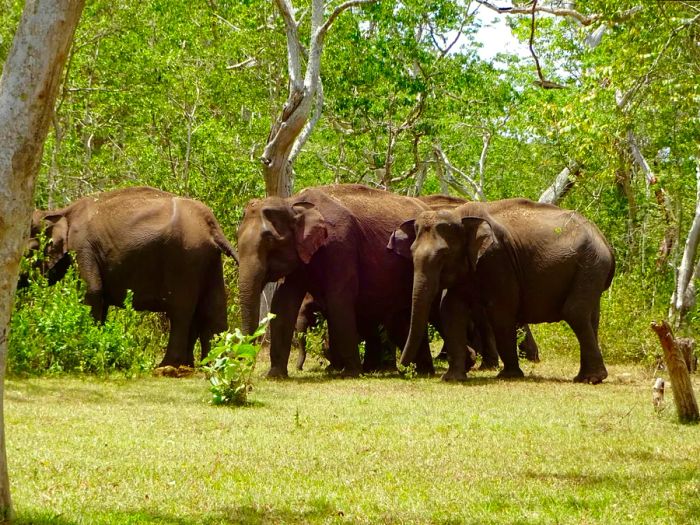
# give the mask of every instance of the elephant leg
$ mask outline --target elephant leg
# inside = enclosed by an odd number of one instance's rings
[[[195,340],[188,343],[188,351],[193,357],[195,341],[199,337],[201,348],[201,359],[205,358],[209,353],[211,346],[211,340],[215,335],[228,330],[226,296],[222,265],[220,260],[213,265],[204,291],[201,295],[195,316],[194,326],[196,324]]]
[[[608,375],[598,343],[597,333],[597,329],[599,321],[599,304],[596,307],[590,316],[583,316],[567,321],[577,337],[580,347],[580,369],[577,375],[574,379],[574,382],[579,382],[595,384],[602,382]]]
[[[486,319],[482,319],[479,324],[480,326],[474,327],[475,335],[479,342],[479,346],[478,353],[480,353],[482,357],[482,361],[479,370],[491,370],[498,369],[499,363],[499,357],[495,337],[490,323]]]
[[[410,311],[404,315],[394,316],[386,325],[386,329],[392,342],[401,348],[403,347],[407,339],[410,325]],[[435,372],[432,355],[430,349],[428,334],[426,330],[422,341],[417,351],[415,360],[416,372],[420,375],[425,375],[432,376]]]
[[[184,366],[193,366],[193,361],[192,352],[187,350],[190,342],[194,343],[195,337],[192,328],[194,314],[190,311],[168,313],[168,317],[170,321],[170,331],[168,343],[165,354],[158,367],[171,366],[175,367]]]
[[[510,316],[504,314],[495,309],[489,313],[490,323],[493,329],[499,355],[503,363],[504,367],[499,373],[497,377],[502,378],[515,378],[525,376],[519,366],[517,348],[517,332],[515,320]]]
[[[85,303],[90,307],[92,316],[98,324],[104,324],[106,320],[108,310],[108,306],[105,301],[104,297],[102,280],[97,262],[91,255],[87,255],[82,251],[77,258],[80,277],[86,282]]]
[[[306,291],[300,279],[290,274],[276,290],[271,303],[271,311],[276,317],[270,321],[270,369],[266,375],[270,378],[284,378],[288,376],[288,364],[294,330],[298,313]]]
[[[525,334],[524,339],[520,342],[518,346],[520,354],[530,361],[535,362],[540,362],[538,346],[527,323],[521,326],[521,327]]]
[[[329,347],[339,358],[342,362],[343,368],[343,375],[347,377],[358,377],[362,370],[362,366],[358,349],[359,337],[357,326],[356,316],[353,305],[355,304],[352,294],[344,293],[342,289],[336,289],[327,299],[328,313]]]
[[[372,372],[380,370],[382,359],[382,343],[378,329],[378,327],[374,327],[366,332],[364,337],[365,343],[365,347],[364,358],[362,364],[362,368],[363,372]]]
[[[306,358],[307,353],[306,350],[306,332],[297,332],[298,349],[298,353],[296,365],[296,370],[302,371]]]
[[[468,317],[468,309],[463,299],[456,294],[448,290],[441,302],[440,309],[444,340],[448,354],[448,369],[441,379],[445,381],[464,381],[467,377],[467,370],[474,364],[474,358],[467,344],[467,336],[464,322]]]

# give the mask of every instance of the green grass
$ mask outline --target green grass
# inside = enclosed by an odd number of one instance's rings
[[[258,379],[249,406],[240,409],[210,406],[207,381],[201,376],[188,379],[149,378],[122,379],[36,378],[6,382],[6,423],[12,490],[19,523],[165,523],[169,524],[298,523],[700,523],[700,427],[677,424],[671,394],[667,391],[667,409],[655,415],[651,402],[651,374],[640,368],[612,366],[610,379],[598,386],[572,384],[576,361],[546,357],[540,365],[522,363],[528,378],[516,381],[496,381],[494,372],[475,373],[465,385],[444,384],[436,379],[403,380],[391,375],[348,380],[330,379],[317,371],[299,373],[283,383]]]

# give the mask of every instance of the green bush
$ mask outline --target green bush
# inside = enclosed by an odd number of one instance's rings
[[[218,335],[212,342],[210,353],[201,362],[205,371],[209,374],[210,388],[212,395],[212,404],[219,405],[245,405],[247,401],[247,396],[252,387],[252,374],[260,347],[254,342],[265,333],[267,324],[275,315],[269,314],[261,321],[257,330],[251,335],[244,335],[237,327],[234,332],[224,332]]]
[[[10,326],[10,334],[8,342],[8,375],[39,375],[71,372],[103,374],[118,371],[129,375],[152,369],[156,361],[160,358],[167,339],[167,331],[162,328],[162,320],[157,314],[136,312],[131,305],[131,293],[127,298],[124,308],[111,308],[106,323],[102,326],[95,323],[90,313],[90,308],[83,303],[84,284],[72,267],[63,279],[51,287],[39,272],[30,272],[29,286],[18,291]]]

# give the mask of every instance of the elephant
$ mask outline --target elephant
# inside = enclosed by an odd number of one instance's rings
[[[471,319],[464,319],[468,333],[467,340],[474,351],[482,356],[482,360],[480,368],[485,370],[498,368],[498,355],[492,329],[484,315],[475,316],[475,311],[471,311]],[[416,197],[435,211],[451,210],[469,202],[468,200],[444,194],[434,194]],[[518,343],[519,353],[532,362],[539,362],[539,350],[536,342],[528,325],[524,324],[518,328],[525,334]],[[441,328],[439,318],[439,307],[441,296],[434,301],[430,321],[441,334]],[[447,349],[444,344],[437,358],[442,359],[447,359]]]
[[[451,210],[422,212],[415,220],[406,221],[393,234],[389,244],[396,252],[412,258],[414,265],[412,313],[410,330],[401,358],[402,363],[409,362],[415,353],[427,321],[432,302],[441,289],[447,290],[439,306],[450,363],[443,380],[465,380],[467,368],[466,335],[461,322],[474,308],[483,310],[493,331],[499,355],[505,366],[498,377],[522,377],[516,346],[516,328],[518,324],[566,321],[575,333],[580,345],[580,368],[574,382],[600,383],[608,376],[598,342],[600,296],[610,286],[615,270],[615,258],[611,247],[599,229],[577,212],[520,198],[486,203],[468,203]]]
[[[366,332],[360,329],[360,339],[365,341],[364,358],[362,362],[362,372],[372,372],[396,369],[396,346],[382,337],[383,333],[377,326]],[[323,313],[323,306],[307,293],[302,302],[295,325],[295,329],[298,351],[296,369],[301,371],[306,360],[307,353],[306,348],[308,330],[318,327],[320,317],[326,317]],[[327,329],[322,336],[322,355],[330,362],[326,370],[333,371],[342,369],[342,364],[337,353],[330,348]]]
[[[248,202],[238,230],[238,246],[240,259],[239,288],[243,332],[250,335],[258,325],[260,294],[265,284],[283,279],[273,296],[271,310],[276,316],[270,323],[270,367],[267,377],[282,378],[289,376],[287,368],[295,322],[302,301],[307,291],[322,304],[328,323],[330,348],[338,355],[345,376],[357,376],[362,370],[358,348],[359,339],[382,324],[394,343],[402,347],[407,336],[410,318],[412,266],[411,261],[386,250],[386,241],[400,224],[428,208],[418,200],[357,184],[339,184],[306,189],[288,198],[272,197]],[[414,354],[417,371],[429,374],[435,372],[425,332]]]
[[[295,324],[295,330],[298,347],[298,355],[296,365],[296,369],[301,371],[306,360],[307,354],[307,332],[317,327],[319,323],[319,317],[321,314],[321,308],[319,304],[311,295],[307,293],[302,302]],[[331,354],[329,346],[327,333],[324,333],[322,340],[322,350],[324,357],[330,362],[329,369],[337,369],[341,368],[336,356]]]
[[[29,249],[38,247],[37,237],[42,230],[48,238],[46,270],[50,271],[64,264],[71,251],[75,253],[79,274],[86,284],[85,302],[90,306],[93,319],[104,324],[109,306],[121,306],[129,289],[133,291],[133,309],[166,313],[170,321],[170,331],[168,345],[160,366],[194,366],[193,350],[196,340],[200,339],[203,358],[209,352],[211,336],[227,329],[227,308],[221,253],[237,259],[237,253],[226,238],[211,210],[201,202],[148,187],[130,187],[84,197],[61,209],[33,212]]]

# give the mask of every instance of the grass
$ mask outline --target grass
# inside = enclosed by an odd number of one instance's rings
[[[538,365],[523,363],[528,378],[515,381],[496,381],[494,372],[476,372],[465,385],[444,384],[435,379],[404,380],[392,375],[366,377],[354,380],[329,379],[319,371],[298,373],[283,383],[258,379],[248,407],[231,409],[211,406],[205,378],[174,379],[143,377],[131,380],[63,378],[9,380],[6,386],[6,424],[13,496],[19,523],[160,523],[164,524],[307,523],[700,523],[700,427],[677,424],[669,391],[666,410],[655,415],[651,402],[651,374],[640,368],[612,365],[610,379],[598,386],[572,384],[577,365],[573,359],[546,358]]]

